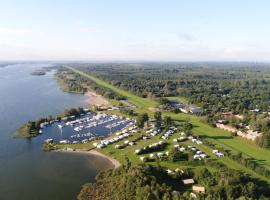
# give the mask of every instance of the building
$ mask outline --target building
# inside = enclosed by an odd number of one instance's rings
[[[216,156],[220,157],[218,158],[224,157],[224,154],[220,152],[216,153]]]
[[[180,108],[179,110],[182,112],[187,114],[188,113],[190,112],[185,108]]]
[[[260,112],[260,109],[254,109],[249,111],[254,112],[258,112],[256,113]]]
[[[194,105],[192,105],[188,103],[184,103],[176,101],[169,101],[167,105],[169,108],[167,109],[173,110],[177,109],[184,113],[189,114],[187,113],[196,114],[201,114],[203,112],[203,108],[202,110],[201,108]]]
[[[225,112],[221,114],[222,116],[231,117],[233,116],[233,112]]]
[[[178,109],[186,107],[185,106],[185,104],[177,101],[170,101],[169,104],[172,108]]]
[[[258,131],[249,130],[246,132],[242,131],[238,131],[237,134],[237,136],[239,136],[247,139],[250,140],[254,141],[257,137],[261,136],[262,133],[256,132]]]
[[[196,199],[197,198],[196,193],[195,195],[192,191],[190,194],[190,196],[191,198]]]
[[[250,140],[254,140],[253,141],[258,137],[262,135],[262,133],[260,133],[257,131],[248,130],[247,133],[246,138]]]
[[[205,191],[205,187],[201,186],[192,186],[192,191],[196,193],[203,193],[204,195]]]
[[[189,108],[189,112],[192,114],[199,114],[203,112],[203,111],[200,107],[190,106]]]
[[[144,162],[148,161],[147,160],[147,158],[146,158],[142,156],[141,158],[140,156],[140,160]]]
[[[216,123],[216,127],[219,128],[226,130],[226,131],[233,132],[233,133],[237,132],[237,129],[231,126],[219,123]]]
[[[241,120],[245,118],[243,117],[245,116],[238,114],[236,115],[235,116],[235,117]]]
[[[194,180],[192,179],[183,179],[182,181],[184,185],[193,184],[194,184]]]

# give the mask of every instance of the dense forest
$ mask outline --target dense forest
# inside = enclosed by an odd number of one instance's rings
[[[268,115],[270,98],[270,71],[269,64],[259,63],[141,63],[137,64],[117,63],[103,63],[101,64],[81,64],[78,66],[82,70],[108,82],[116,86],[130,91],[135,94],[145,98],[152,98],[176,96],[181,96],[187,98],[191,104],[195,104],[201,107],[205,116],[205,121],[214,126],[218,120],[222,118],[221,114],[225,112],[230,112],[242,115],[242,119],[233,117],[226,122],[234,127],[239,128],[239,126],[249,126],[252,130],[264,133],[263,136],[258,138],[255,143],[264,148],[270,148],[270,119]]]
[[[88,68],[82,67],[80,68],[118,87],[126,89],[140,96],[145,97],[183,96],[191,100],[191,103],[195,103],[200,105],[209,112],[214,112],[233,111],[242,113],[249,110],[258,109],[268,112],[270,96],[269,90],[270,88],[270,70],[268,64],[242,63],[145,63],[143,64],[84,64]]]
[[[168,175],[165,169],[158,167],[154,167],[150,165],[137,165],[135,166],[125,165],[117,169],[113,169],[102,172],[96,177],[96,182],[84,185],[78,197],[79,200],[91,200],[89,199],[104,200],[117,199],[122,200],[126,199],[131,200],[150,200],[154,199],[159,200],[169,200],[192,199],[189,194],[189,192],[184,192],[188,187],[182,183],[181,180],[190,176],[194,176],[194,178],[198,184],[202,185],[206,188],[207,192],[206,194],[200,194],[196,193],[197,199],[207,199],[211,200],[218,199],[266,199],[258,192],[258,188],[251,178],[237,171],[229,169],[224,166],[219,166],[220,170],[217,172],[212,172],[204,168],[193,171],[194,170],[188,170],[182,174],[180,173],[172,175]]]

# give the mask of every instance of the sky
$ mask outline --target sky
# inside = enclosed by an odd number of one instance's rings
[[[264,0],[22,0],[0,0],[0,61],[11,60],[65,60],[104,61],[207,61],[245,61],[270,62],[270,0]]]

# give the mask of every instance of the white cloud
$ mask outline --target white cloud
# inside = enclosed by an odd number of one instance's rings
[[[260,45],[245,44],[237,43],[208,42],[205,42],[197,40],[197,41],[190,43],[189,42],[185,43],[163,42],[165,43],[155,42],[151,42],[131,43],[127,45],[120,55],[123,58],[130,58],[134,57],[145,60],[158,60],[189,61],[226,61],[224,60],[233,61],[259,61],[257,60],[265,61],[269,60],[270,54],[266,51],[262,49]]]
[[[196,41],[197,39],[193,34],[184,32],[180,32],[179,34],[178,32],[178,36],[180,40],[189,41]]]
[[[22,28],[12,28],[4,27],[0,27],[0,35],[3,36],[26,36],[30,34],[32,35],[33,34],[37,33],[37,32],[30,29]]]
[[[231,61],[258,60],[264,61],[269,60],[270,56],[267,48],[263,49],[263,45],[257,44],[256,45],[248,44],[248,42],[221,41],[208,41],[196,40],[196,38],[185,37],[188,41],[195,39],[193,42],[185,42],[178,40],[159,40],[154,38],[148,39],[134,39],[122,40],[126,37],[110,37],[105,34],[101,34],[103,37],[95,37],[90,34],[91,37],[86,37],[76,38],[72,43],[59,39],[61,37],[55,37],[59,40],[53,40],[48,36],[40,40],[40,37],[32,37],[36,32],[28,31],[20,31],[21,35],[27,34],[30,42],[34,39],[35,42],[30,43],[25,38],[17,37],[10,37],[9,40],[4,40],[0,36],[0,60],[11,60],[15,59],[24,60],[105,60],[153,60],[192,61],[201,60],[210,61],[227,60]],[[81,29],[84,32],[96,32],[98,29],[91,27]],[[0,35],[4,33],[8,32],[0,28]],[[12,30],[10,33],[14,33]]]
[[[40,41],[45,38],[45,34],[42,32],[37,30],[25,28],[5,27],[0,27],[0,44],[6,44],[14,46],[18,45],[33,43],[37,41]]]
[[[91,33],[98,32],[98,29],[95,27],[82,27],[84,28],[80,28],[79,31],[85,33]]]

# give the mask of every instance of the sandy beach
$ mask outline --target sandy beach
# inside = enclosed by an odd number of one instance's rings
[[[95,92],[90,91],[84,94],[88,97],[89,101],[88,99],[90,105],[93,106],[108,106],[109,104],[109,102],[102,96],[95,93]]]
[[[95,150],[91,150],[87,152],[90,154],[95,155],[106,158],[107,159],[113,164],[115,168],[118,168],[120,165],[119,161],[118,161],[115,159],[110,157]]]
[[[58,152],[72,153],[85,154],[89,154],[94,155],[105,158],[111,162],[113,164],[114,168],[118,168],[120,165],[119,161],[118,161],[115,159],[110,157],[95,150],[86,151],[82,150],[80,150],[76,149],[78,150],[72,151],[58,150]]]

